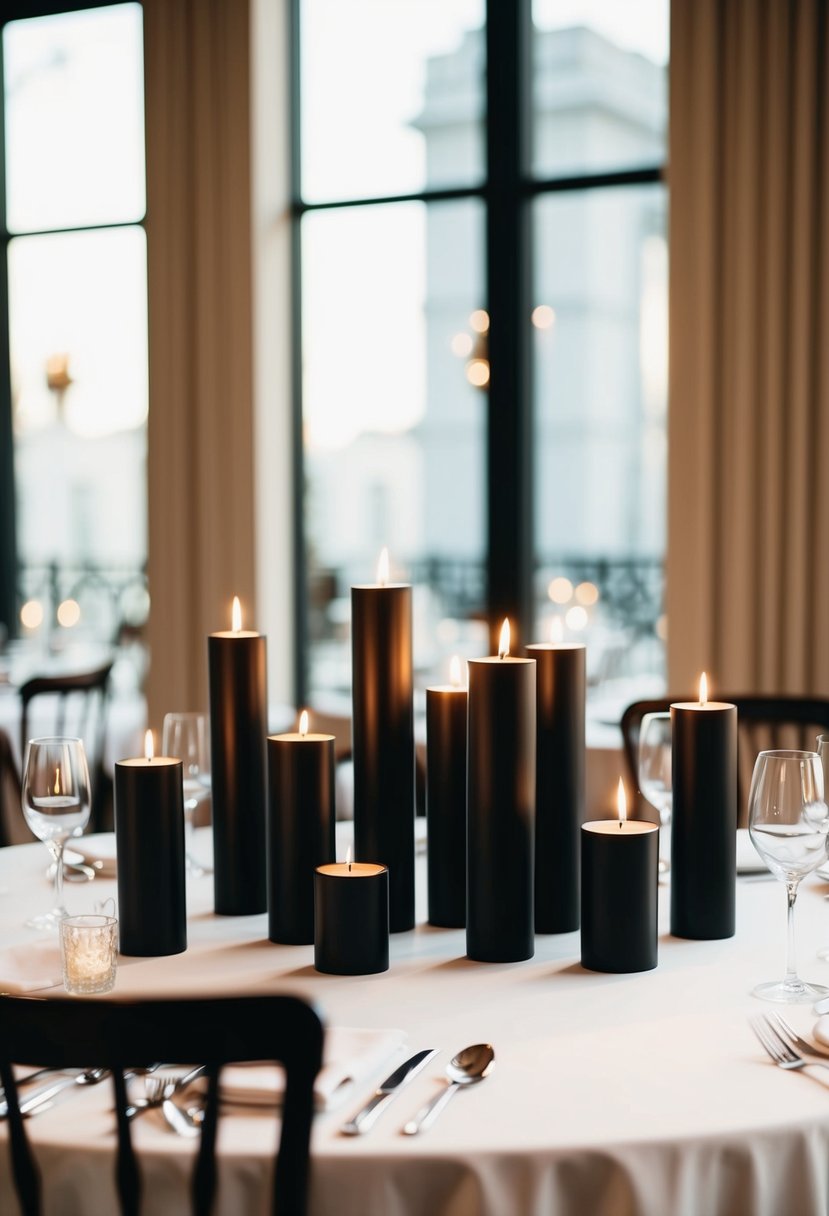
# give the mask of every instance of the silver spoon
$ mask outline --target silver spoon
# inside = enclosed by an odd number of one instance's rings
[[[438,1115],[461,1088],[481,1081],[493,1070],[495,1054],[491,1044],[476,1044],[465,1048],[451,1059],[445,1070],[448,1078],[448,1085],[418,1111],[414,1117],[403,1126],[402,1133],[408,1135],[415,1135],[432,1125]]]

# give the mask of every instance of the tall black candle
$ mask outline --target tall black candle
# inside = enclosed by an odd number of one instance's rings
[[[187,949],[183,785],[183,768],[180,759],[165,757],[152,758],[152,735],[147,731],[147,756],[116,761],[114,768],[114,812],[116,844],[119,929],[119,947],[122,954],[137,956],[160,956],[180,953]]]
[[[649,822],[624,820],[624,792],[620,781],[620,819],[589,822],[582,826],[581,958],[584,968],[606,972],[635,972],[653,969],[657,964],[658,918],[658,825]]]
[[[586,651],[584,644],[555,642],[531,644],[525,650],[537,663],[537,722],[535,874],[535,929],[538,934],[571,932],[579,926],[580,845],[585,795],[585,729]]]
[[[208,644],[212,771],[212,824],[214,848],[214,884],[215,912],[226,915],[251,915],[267,910],[265,804],[265,741],[267,730],[266,639],[256,632],[242,630],[238,599],[234,600],[233,629],[209,635]]]
[[[426,688],[427,728],[426,790],[427,832],[428,919],[431,924],[444,927],[463,927],[466,923],[466,841],[467,689],[461,684],[459,660],[453,659],[452,684]]]
[[[333,734],[308,734],[308,714],[303,710],[298,731],[268,737],[268,891],[269,937],[271,941],[289,944],[311,944],[314,940],[314,868],[335,860],[335,763]]]
[[[709,702],[702,677],[699,702],[678,703],[671,706],[673,807],[672,812],[670,892],[670,923],[673,936],[694,939],[721,939],[735,935],[737,797],[737,708],[730,703]]]
[[[379,569],[377,584],[352,587],[352,737],[354,776],[354,824],[356,857],[385,864],[389,870],[389,912],[391,932],[405,931],[414,927],[414,816],[415,802],[411,585],[387,583],[387,555],[384,550],[386,568]]]
[[[348,861],[317,867],[314,876],[315,906],[315,968],[320,972],[343,975],[371,974],[389,970],[389,873],[386,866]]]
[[[536,787],[536,665],[533,660],[509,656],[509,627],[505,621],[498,657],[469,660],[467,831],[467,952],[471,960],[509,962],[531,958],[534,952],[534,868],[533,847]]]

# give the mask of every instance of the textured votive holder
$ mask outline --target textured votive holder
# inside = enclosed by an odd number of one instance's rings
[[[68,993],[76,995],[111,992],[115,984],[117,955],[117,921],[115,917],[97,914],[84,914],[64,918],[60,923],[60,943],[64,987]]]

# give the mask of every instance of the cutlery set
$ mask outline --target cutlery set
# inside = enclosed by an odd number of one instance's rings
[[[821,1049],[799,1036],[784,1018],[776,1012],[750,1018],[751,1027],[762,1046],[776,1065],[786,1070],[797,1070],[813,1066],[829,1069],[829,1052]]]

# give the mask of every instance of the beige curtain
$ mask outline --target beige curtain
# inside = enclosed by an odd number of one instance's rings
[[[829,694],[829,106],[827,0],[672,0],[669,182],[671,209],[668,630],[669,686],[676,692],[692,689],[701,668],[710,671],[716,690]]]
[[[149,502],[150,668],[147,691],[151,726],[159,727],[165,710],[207,708],[206,635],[214,629],[228,628],[231,597],[239,594],[251,625],[254,620],[254,511],[252,426],[249,13],[247,0],[144,0],[146,104],[150,395],[148,475]]]

